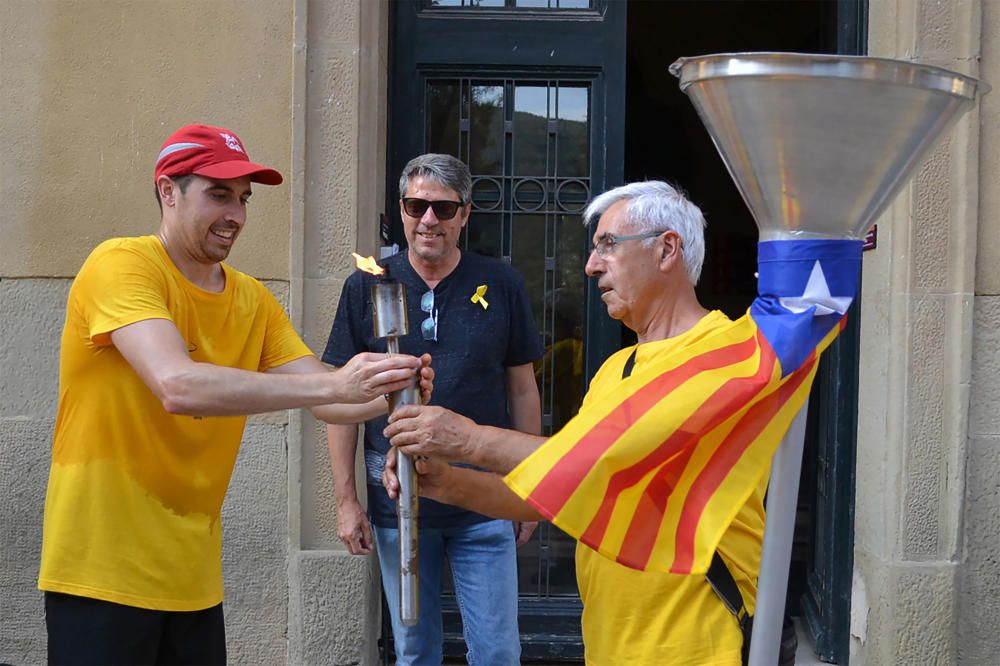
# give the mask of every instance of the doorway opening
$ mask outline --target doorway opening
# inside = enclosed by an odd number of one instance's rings
[[[707,222],[705,263],[697,293],[703,306],[720,310],[732,318],[743,316],[756,294],[756,257],[757,227],[688,97],[679,88],[677,79],[668,72],[668,66],[678,58],[714,53],[758,51],[838,53],[838,11],[842,13],[844,3],[836,0],[756,1],[712,0],[672,2],[632,0],[628,1],[627,38],[624,181],[661,179],[681,188],[704,211]],[[800,601],[808,596],[815,549],[814,527],[823,520],[817,513],[830,509],[817,500],[817,469],[823,462],[817,459],[817,447],[806,442],[787,599],[787,612],[795,617],[804,613]],[[821,403],[814,391],[808,437],[813,442],[820,436],[816,411]],[[634,343],[634,334],[622,327],[622,346]]]
[[[589,244],[578,217],[591,197],[629,180],[662,179],[682,187],[707,215],[706,259],[698,294],[703,304],[735,318],[743,314],[755,295],[757,229],[697,114],[667,68],[677,57],[736,51],[864,52],[867,0],[431,0],[400,0],[391,3],[388,167],[386,244],[403,243],[394,180],[408,159],[424,152],[448,152],[464,160],[473,169],[472,217],[462,250],[502,257],[524,275],[539,331],[552,354],[540,371],[545,432],[557,431],[575,412],[590,375],[610,353],[635,341],[631,333],[609,318],[582,271]],[[806,617],[823,660],[845,663],[853,543],[853,461],[856,394],[842,388],[856,381],[857,317],[851,314],[840,338],[823,356],[812,396],[789,592],[791,613]],[[583,653],[571,538],[544,526],[519,553],[521,642],[524,661],[581,663]],[[456,599],[445,589],[445,653],[448,663],[462,663],[465,649]],[[392,660],[392,641],[385,621],[382,642],[384,663]],[[842,641],[843,653],[820,644]]]

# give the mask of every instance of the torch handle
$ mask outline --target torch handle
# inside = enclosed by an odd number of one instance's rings
[[[419,492],[418,487],[418,478],[412,457],[406,454],[399,454],[397,468],[400,490],[397,504],[400,556],[400,612],[402,625],[415,627],[419,618],[419,537],[417,525]]]
[[[397,501],[400,559],[400,613],[401,621],[404,626],[415,626],[419,618],[419,538],[417,524],[419,500],[419,483],[413,460],[410,455],[399,453],[397,460],[397,474],[400,486]],[[398,407],[421,404],[418,380],[416,377],[411,385],[401,390],[389,394],[389,413],[395,411]],[[397,336],[388,336],[386,340],[388,354],[399,354],[399,342]]]

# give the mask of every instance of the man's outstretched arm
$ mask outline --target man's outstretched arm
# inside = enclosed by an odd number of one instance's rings
[[[420,478],[419,488],[421,495],[440,502],[457,506],[495,518],[525,522],[545,520],[535,509],[520,498],[504,484],[502,477],[496,474],[465,468],[454,467],[444,462],[427,459],[416,460],[416,468]],[[383,484],[392,500],[398,496],[399,486],[396,474],[397,453],[394,447],[387,456],[385,469],[383,473]]]
[[[508,473],[546,441],[545,437],[495,427],[478,425],[470,419],[438,406],[407,406],[396,409],[390,417],[390,424],[384,431],[385,436],[391,440],[392,445],[413,456],[424,456],[441,460],[468,463],[502,474]]]
[[[112,343],[160,401],[168,412],[178,414],[219,416],[252,414],[283,409],[314,406],[337,402],[366,403],[385,393],[404,388],[410,383],[421,364],[418,358],[400,355],[360,354],[335,372],[328,371],[317,359],[299,365],[314,367],[316,372],[256,372],[195,361],[190,358],[185,342],[172,321],[165,319],[148,319],[122,327],[111,333]]]

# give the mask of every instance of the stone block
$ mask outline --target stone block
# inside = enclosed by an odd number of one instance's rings
[[[947,290],[952,256],[955,250],[956,236],[952,201],[951,178],[953,168],[951,136],[945,136],[920,167],[914,178],[912,193],[912,236],[910,240],[912,251],[912,291],[938,293]]]
[[[55,418],[58,396],[60,340],[65,316],[66,301],[71,281],[66,279],[22,279],[0,278],[0,319],[3,323],[4,334],[0,339],[0,417]]]
[[[302,544],[303,549],[340,550],[343,546],[337,535],[336,503],[333,492],[332,477],[327,445],[326,425],[309,416],[303,419],[302,465],[301,475],[302,481],[302,506],[301,510]]]
[[[880,220],[880,243],[877,250],[865,253],[862,278],[861,315],[861,344],[859,370],[858,423],[855,535],[856,547],[887,557],[892,550],[892,537],[888,526],[894,524],[899,504],[900,447],[888,446],[899,431],[895,414],[902,409],[899,405],[901,391],[891,392],[884,390],[895,378],[906,379],[902,371],[909,367],[902,355],[891,351],[900,347],[896,340],[900,330],[891,324],[906,313],[901,299],[893,299],[891,287],[893,248],[892,222],[897,208],[893,208]]]
[[[326,279],[305,279],[304,308],[306,313],[304,339],[321,359],[325,350],[337,309],[344,282],[344,278],[330,278]]]
[[[304,273],[307,279],[325,279],[338,276],[345,276],[354,270],[355,262],[351,254],[358,246],[357,194],[351,187],[331,176],[309,188],[311,201],[306,204],[306,225],[304,231]],[[343,174],[344,179],[353,181],[353,171]]]
[[[1000,626],[1000,556],[996,545],[1000,542],[1000,485],[996,482],[1000,477],[1000,436],[971,438],[968,452],[965,513],[964,556],[959,577],[958,596],[959,600],[958,635],[958,652],[961,664],[992,664],[996,662],[997,648],[996,627]]]
[[[952,61],[956,63],[968,62],[978,55],[981,22],[980,7],[982,3],[978,0],[915,0],[916,19],[915,52],[920,61]]]
[[[980,118],[979,131],[980,135],[979,164],[980,173],[979,204],[983,211],[1000,211],[1000,188],[992,187],[993,183],[1000,181],[1000,98],[991,94],[983,97],[979,109]],[[1000,217],[984,213],[979,220],[976,265],[976,294],[1000,295]],[[993,2],[982,2],[983,22],[980,73],[982,79],[996,84],[1000,75],[1000,4]]]
[[[330,45],[343,44],[356,46],[359,38],[359,22],[363,4],[368,4],[371,0],[342,0],[332,3],[325,0],[310,0],[308,5],[309,19],[309,31],[308,36],[310,44]]]
[[[308,551],[297,554],[292,561],[292,575],[289,631],[289,664],[304,664],[357,665],[377,663],[377,638],[379,625],[380,595],[378,589],[378,565],[375,556],[353,556],[343,552]]]
[[[287,560],[288,544],[288,520],[286,450],[286,428],[265,423],[247,426],[223,510],[223,562],[228,652],[229,662],[233,664],[261,665],[286,663],[288,590]]]
[[[903,535],[904,554],[907,559],[937,559],[940,533],[942,529],[940,511],[944,486],[942,477],[945,467],[946,449],[953,444],[944,438],[945,358],[941,344],[945,337],[945,304],[942,298],[928,296],[912,300],[909,359],[920,359],[919,365],[912,366],[906,382],[906,434],[904,438],[906,453]]]
[[[854,593],[852,604],[860,612],[867,607],[867,617],[852,616],[851,663],[908,666],[912,664],[957,664],[955,636],[955,587],[956,567],[952,562],[915,563],[883,560],[856,549]]]
[[[55,419],[0,418],[0,544],[0,663],[39,664],[46,660],[46,639],[42,593],[36,589],[40,554],[43,512],[50,460],[51,439]]]
[[[973,351],[969,429],[970,436],[987,436],[1000,435],[1000,412],[996,409],[1000,401],[1000,296],[978,296],[975,300],[973,343]]]
[[[896,566],[893,588],[889,591],[895,598],[895,621],[885,637],[894,643],[894,664],[956,664],[955,625],[955,566],[949,562],[927,566],[914,566],[908,563],[902,563]]]

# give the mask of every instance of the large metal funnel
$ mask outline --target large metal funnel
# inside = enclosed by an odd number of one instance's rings
[[[989,88],[974,79],[941,68],[879,58],[781,53],[734,53],[678,59],[670,68],[690,97],[760,228],[761,240],[808,235],[857,238],[864,234],[947,128],[973,104],[978,89],[983,95]]]

